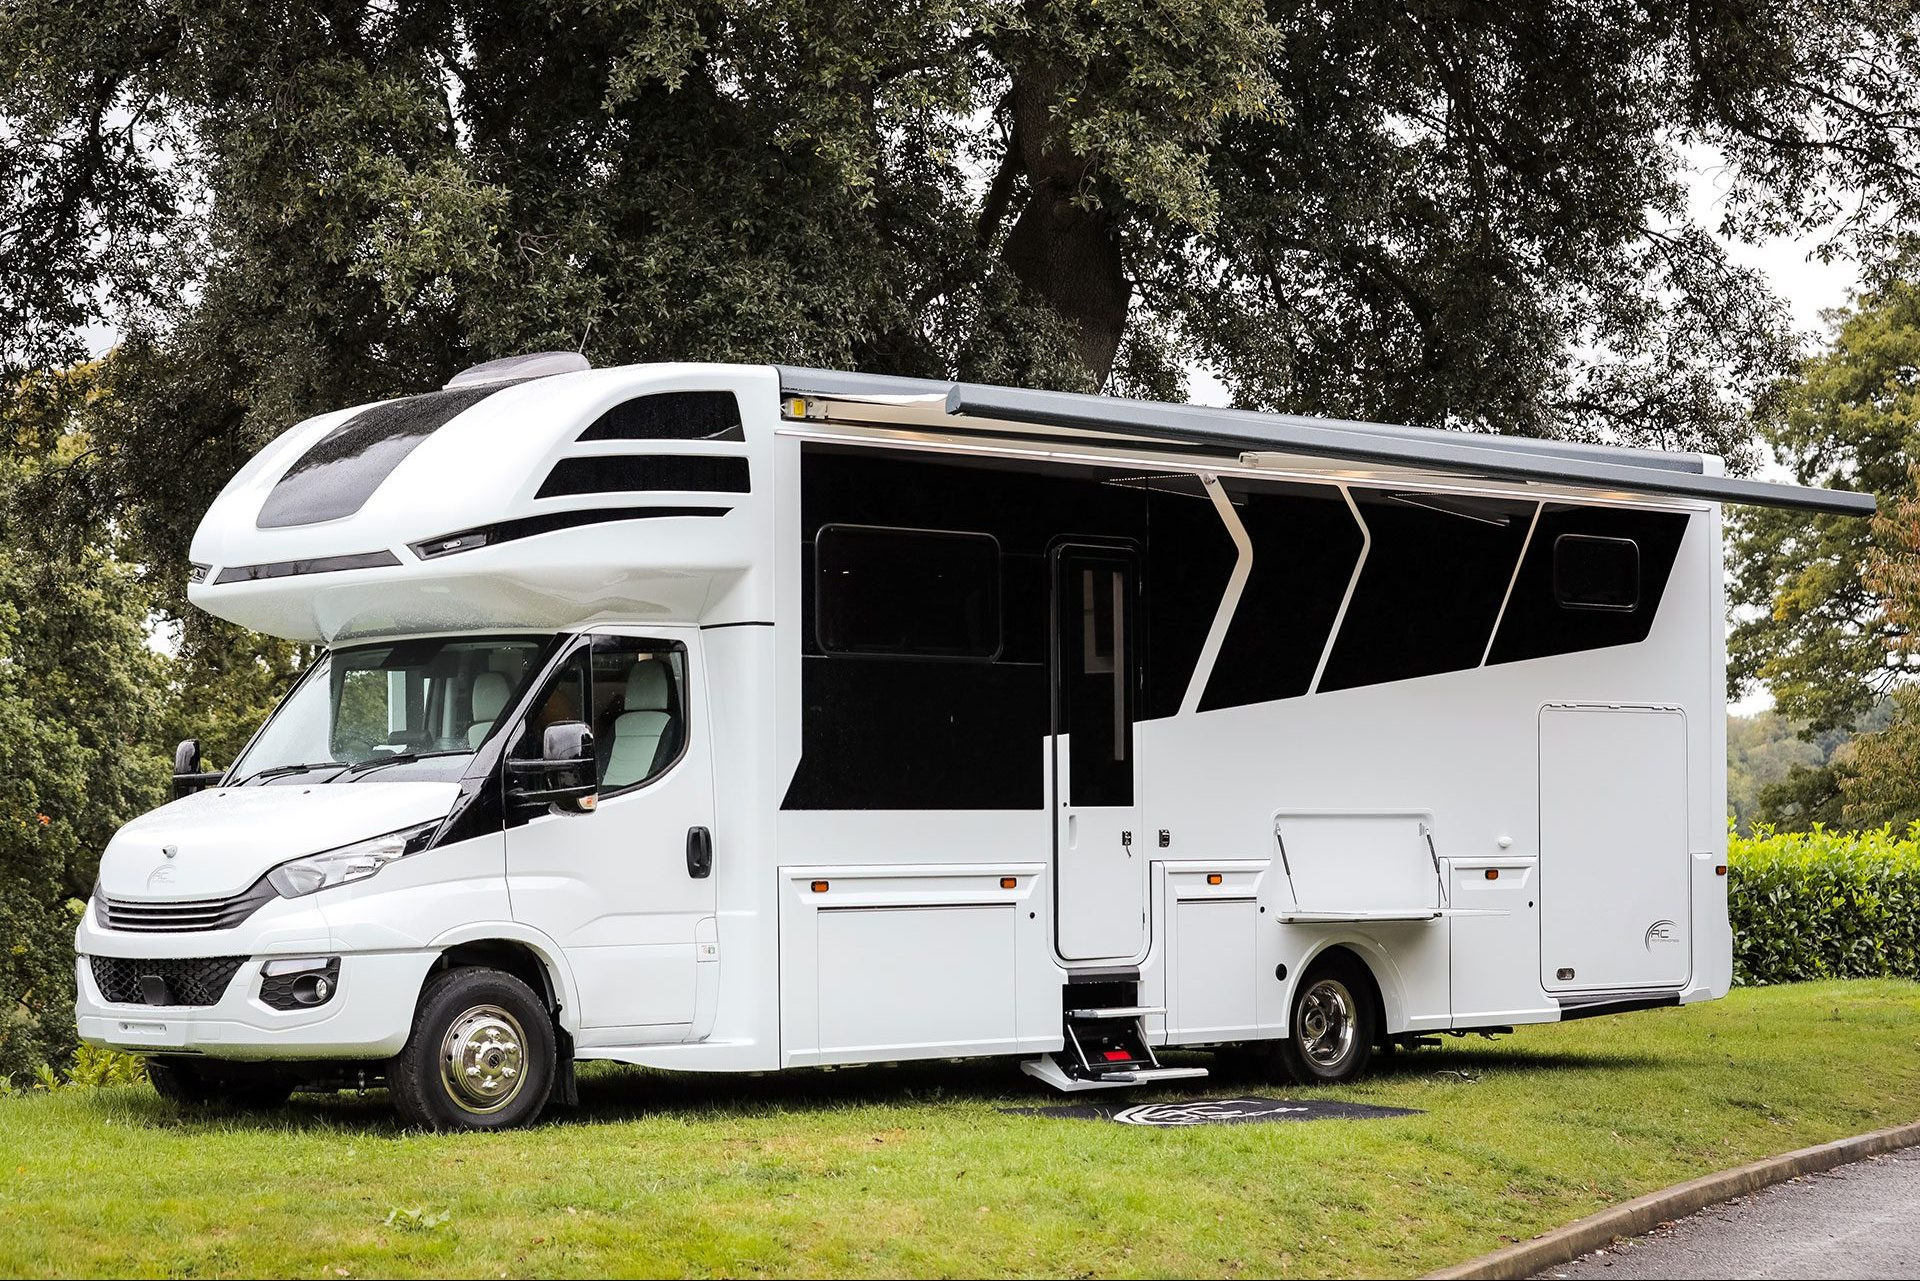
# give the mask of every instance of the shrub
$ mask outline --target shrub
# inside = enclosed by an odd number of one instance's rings
[[[1734,980],[1737,985],[1762,985],[1814,979],[1892,976],[1920,979],[1920,823],[1900,837],[1887,828],[1843,835],[1817,827],[1811,832],[1777,833],[1762,826],[1751,838],[1730,838],[1729,905],[1734,941]]]

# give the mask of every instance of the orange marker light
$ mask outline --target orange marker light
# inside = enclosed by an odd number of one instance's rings
[[[1499,869],[1495,868],[1487,868],[1484,874],[1486,879],[1490,881],[1498,879],[1500,874]]]
[[[1718,865],[1716,868],[1716,875],[1725,877],[1728,873],[1728,865]]]
[[[824,880],[816,880],[811,883],[811,891],[815,893],[823,893],[828,891],[829,887],[829,882]]]
[[[1009,890],[1017,888],[1018,881],[1016,877],[1009,876],[1000,878],[1000,888]]]
[[[1223,875],[1216,873],[1207,875],[1207,884],[1212,885],[1219,885],[1223,883]]]

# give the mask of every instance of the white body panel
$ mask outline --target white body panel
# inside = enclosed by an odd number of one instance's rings
[[[426,437],[352,517],[293,528],[257,528],[255,514],[295,459],[352,416],[332,413],[290,430],[237,475],[203,523],[192,556],[212,570],[384,551],[394,565],[195,585],[195,603],[241,624],[316,643],[455,634],[615,631],[685,641],[691,656],[691,741],[673,771],[580,817],[550,815],[409,855],[362,882],[264,906],[235,928],[200,935],[107,930],[91,910],[78,931],[81,1034],[102,1044],[230,1056],[380,1060],[404,1042],[422,982],[447,948],[501,943],[534,957],[578,1055],[705,1071],[1059,1050],[1075,972],[1119,972],[1136,988],[1154,1044],[1201,1045],[1285,1036],[1294,985],[1327,948],[1347,948],[1369,967],[1389,1034],[1555,1021],[1581,1001],[1711,999],[1728,989],[1720,522],[1712,504],[1291,459],[1255,465],[1124,442],[960,435],[933,401],[847,402],[796,417],[768,368],[669,364],[561,375],[500,390]],[[1063,791],[1077,735],[1049,733],[1045,650],[1007,651],[985,665],[930,662],[836,702],[818,680],[886,669],[822,655],[810,609],[820,494],[806,486],[821,452],[1001,467],[972,477],[984,509],[1022,509],[995,478],[1149,473],[1193,482],[1191,518],[1220,572],[1188,590],[1178,626],[1164,604],[1131,639],[1187,664],[1171,694],[1142,682],[1132,724],[1132,802],[1074,806]],[[1459,669],[1333,688],[1336,642],[1361,606],[1365,568],[1392,550],[1378,504],[1389,491],[1528,506],[1493,574],[1512,597],[1546,503],[1682,521],[1657,611],[1641,639],[1504,662],[1493,652],[1510,598]],[[127,825],[102,859],[102,894],[147,901],[236,894],[281,861],[440,817],[454,804],[455,784],[215,788]],[[1312,544],[1278,555],[1216,477],[1316,487],[1360,528],[1328,575],[1338,612],[1311,643],[1311,688],[1224,705],[1208,702],[1209,676],[1237,659],[1232,623],[1257,600],[1268,567],[1323,554]],[[1039,699],[977,752],[963,736],[967,698],[925,721],[927,736],[949,735],[969,765],[914,775],[915,761],[831,773],[818,724],[842,716],[849,753],[911,699],[1003,675]],[[652,490],[538,498],[558,462],[646,453],[748,460],[751,488],[738,492]],[[153,1009],[105,1001],[87,971],[94,958],[247,957],[217,1007]],[[577,440],[584,424],[635,396],[719,388],[739,398],[738,440]],[[341,956],[341,992],[321,1011],[277,1011],[255,998],[267,957]],[[628,515],[432,558],[420,542],[497,522],[646,507],[725,509],[725,515]],[[712,877],[688,879],[685,834],[700,825],[715,835]],[[1173,600],[1149,554],[1162,523],[1138,540],[1147,599]],[[954,805],[897,803],[908,782],[939,794],[1004,788]],[[165,843],[182,847],[171,882],[151,884]],[[850,482],[826,498],[884,496],[885,486]],[[1008,590],[1006,611],[1049,608]],[[1102,531],[1061,526],[1061,541]]]

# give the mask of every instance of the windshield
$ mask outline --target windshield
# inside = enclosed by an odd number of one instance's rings
[[[301,781],[349,781],[363,777],[452,780],[460,778],[473,751],[483,744],[538,669],[551,640],[534,636],[475,639],[431,638],[341,648],[325,653],[281,705],[229,773],[235,784],[297,778]]]

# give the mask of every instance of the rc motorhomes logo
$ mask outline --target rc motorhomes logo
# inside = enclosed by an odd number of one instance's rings
[[[1670,920],[1659,920],[1650,925],[1645,934],[1644,945],[1648,951],[1652,951],[1656,943],[1674,943],[1679,941],[1677,924]]]

